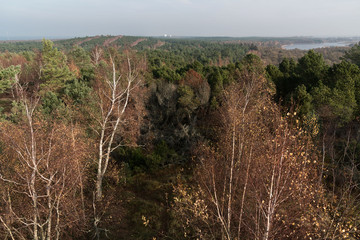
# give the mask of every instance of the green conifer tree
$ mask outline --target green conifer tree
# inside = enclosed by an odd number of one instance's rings
[[[65,55],[53,46],[53,41],[43,39],[42,44],[43,42],[42,56],[41,77],[42,83],[40,87],[42,92],[46,92],[50,91],[59,93],[65,86],[65,83],[74,79],[76,79],[74,75],[70,70],[67,64],[67,59]]]

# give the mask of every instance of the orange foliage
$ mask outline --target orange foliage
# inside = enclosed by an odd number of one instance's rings
[[[0,55],[0,67],[5,68],[9,67],[13,65],[23,65],[28,62],[27,61],[24,57],[18,54],[10,53],[5,53],[4,55]]]
[[[68,65],[71,72],[73,72],[75,74],[76,78],[80,78],[80,70],[78,66],[77,66],[72,60],[69,65]]]
[[[195,89],[200,87],[206,80],[200,74],[195,71],[196,70],[190,69],[186,74],[184,78],[180,80],[180,85],[187,85]]]

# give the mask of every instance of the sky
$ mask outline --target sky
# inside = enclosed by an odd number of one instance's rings
[[[0,39],[10,39],[16,37],[76,37],[101,35],[161,36],[165,34],[176,36],[230,36],[234,37],[255,36],[272,36],[276,37],[299,36],[329,37],[336,36],[360,36],[360,0],[0,0]]]

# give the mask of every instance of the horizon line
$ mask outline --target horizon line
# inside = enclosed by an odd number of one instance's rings
[[[116,35],[108,34],[97,34],[95,35],[69,36],[64,35],[60,36],[45,35],[41,36],[33,35],[35,36],[0,36],[0,41],[38,41],[43,39],[56,40],[63,40],[77,38],[82,38],[98,36],[103,36],[105,37],[110,36],[116,36],[141,37],[145,37],[164,38],[169,39],[174,38],[232,38],[236,39],[247,38],[272,38],[276,39],[289,38],[317,38],[321,39],[334,38],[360,38],[360,36],[355,35],[351,36],[335,36],[337,35],[329,36],[320,36],[302,35],[276,36],[257,35],[239,36],[217,35],[172,35],[168,34],[158,35],[137,35],[115,34]]]

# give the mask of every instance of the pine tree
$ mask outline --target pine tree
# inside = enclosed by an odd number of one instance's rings
[[[41,88],[42,92],[52,91],[53,92],[58,92],[65,87],[65,83],[74,79],[75,77],[73,73],[70,70],[67,64],[67,59],[65,55],[53,46],[53,41],[43,39],[42,44],[43,42],[42,57],[42,65],[40,70],[42,83]]]

